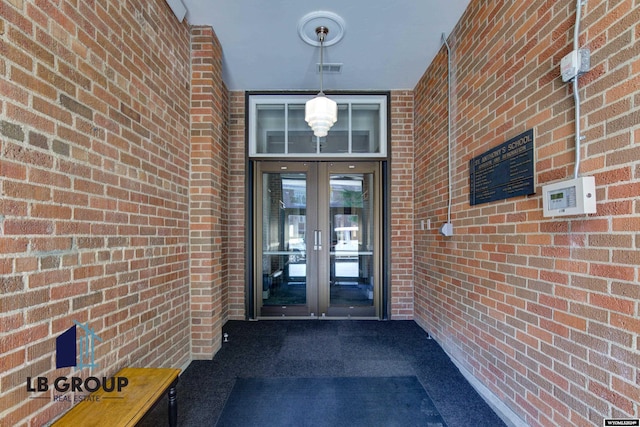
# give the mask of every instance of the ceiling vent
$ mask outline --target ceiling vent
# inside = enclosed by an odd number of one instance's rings
[[[324,63],[322,66],[322,72],[325,73],[336,74],[341,73],[342,69],[342,63]],[[321,64],[317,62],[317,73],[320,73],[321,69]]]

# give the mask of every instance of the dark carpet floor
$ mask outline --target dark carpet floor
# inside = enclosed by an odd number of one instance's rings
[[[252,427],[275,426],[308,427],[331,427],[343,425],[351,427],[447,427],[423,387],[415,376],[402,376],[400,377],[337,377],[287,378],[283,377],[261,378],[238,378],[217,423],[217,427]]]
[[[416,377],[447,426],[499,427],[506,426],[470,385],[436,342],[430,338],[414,321],[302,320],[261,320],[256,322],[229,321],[222,330],[228,334],[228,340],[211,361],[193,361],[181,376],[178,384],[179,426],[184,427],[216,426],[238,378],[297,378]],[[167,425],[166,401],[161,401],[139,425],[146,427]],[[320,419],[316,424],[311,419],[307,425],[328,425]],[[274,422],[273,427],[282,427]]]

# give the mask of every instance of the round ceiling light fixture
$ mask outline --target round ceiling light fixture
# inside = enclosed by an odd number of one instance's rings
[[[331,32],[327,34],[323,41],[324,47],[335,45],[343,38],[345,31],[345,22],[340,16],[332,12],[324,11],[316,11],[307,14],[301,18],[298,24],[298,34],[305,43],[318,48],[320,44],[316,30],[319,27],[331,28]]]

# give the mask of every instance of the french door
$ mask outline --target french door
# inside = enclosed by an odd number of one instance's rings
[[[380,317],[381,308],[380,271],[380,175],[378,162],[268,162],[256,162],[255,185],[254,285],[254,301],[258,317],[304,317],[315,318],[338,317]]]

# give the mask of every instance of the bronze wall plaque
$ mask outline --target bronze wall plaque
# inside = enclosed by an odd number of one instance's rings
[[[534,163],[534,142],[533,129],[530,129],[498,146],[470,160],[470,205],[476,205],[523,195],[535,194]]]

